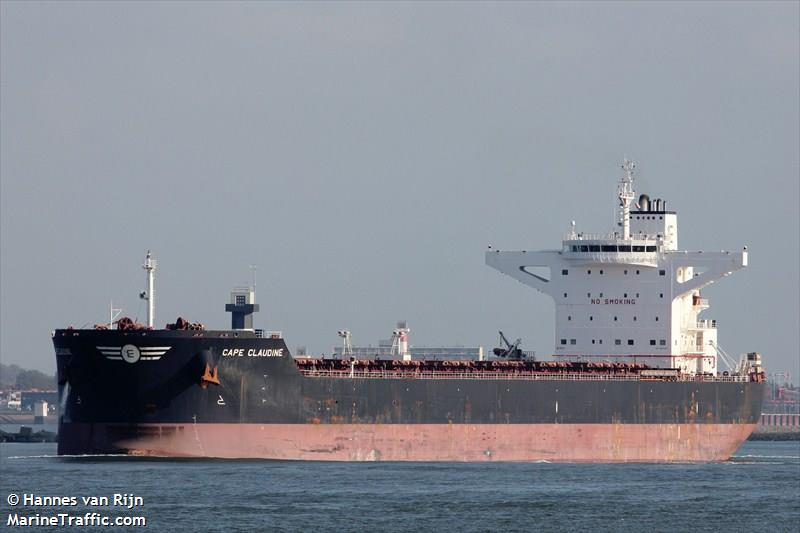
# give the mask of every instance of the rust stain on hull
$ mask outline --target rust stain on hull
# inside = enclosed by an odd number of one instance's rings
[[[59,454],[90,450],[100,453],[115,453],[183,457],[243,458],[287,460],[361,461],[446,461],[468,462],[491,461],[612,462],[682,462],[727,460],[755,428],[754,424],[309,424],[142,424],[125,428],[121,433],[119,426],[99,424],[66,424],[59,445]]]

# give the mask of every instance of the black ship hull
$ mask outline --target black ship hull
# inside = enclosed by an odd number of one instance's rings
[[[55,336],[61,406],[59,454],[121,453],[174,456],[251,457],[275,459],[363,460],[678,461],[726,460],[751,433],[760,415],[763,384],[751,381],[646,379],[639,375],[599,374],[545,374],[439,372],[359,373],[354,370],[303,372],[281,338],[260,338],[247,331],[177,331],[57,330]]]

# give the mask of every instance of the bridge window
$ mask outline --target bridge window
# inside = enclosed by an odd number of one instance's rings
[[[568,275],[568,269],[562,269],[561,274],[564,275]]]
[[[634,340],[632,339],[628,339],[627,342],[627,344],[631,346],[634,345]]]
[[[665,271],[666,270],[662,269],[658,271],[660,276],[665,276]]]
[[[657,345],[656,344],[656,340],[655,339],[651,339],[650,341],[650,345],[653,346]]]
[[[646,246],[646,251],[649,252],[655,252],[657,249],[657,247],[653,245],[648,245],[650,246]]]
[[[645,246],[639,245],[634,245],[633,248],[633,252],[644,252],[645,250]]]
[[[566,345],[567,344],[567,340],[565,339],[561,339],[560,342],[562,345]]]
[[[615,245],[602,245],[600,249],[604,252],[616,252],[617,250],[617,246]]]
[[[576,252],[578,251],[578,247],[577,245],[573,245],[572,248],[572,252]]]
[[[619,252],[631,252],[632,250],[630,245],[619,245],[618,248]]]
[[[581,252],[587,252],[589,251],[589,247],[586,245],[581,245]]]
[[[592,252],[597,252],[601,251],[600,246],[598,245],[590,245],[589,247],[589,251]]]

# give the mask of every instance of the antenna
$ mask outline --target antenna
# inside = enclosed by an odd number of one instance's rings
[[[255,303],[256,283],[256,281],[258,265],[254,264],[250,264],[249,267],[252,272],[252,277],[253,299],[253,303]]]

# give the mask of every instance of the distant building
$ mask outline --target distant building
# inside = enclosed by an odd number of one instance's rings
[[[9,393],[8,398],[6,402],[6,409],[14,411],[19,411],[22,409],[21,392],[15,391]]]
[[[46,417],[48,414],[48,402],[40,400],[35,401],[33,406],[34,416],[34,424],[44,424]]]
[[[45,402],[51,406],[51,411],[55,411],[55,406],[58,405],[58,391],[21,391],[21,410],[33,410],[35,402],[40,401]]]

